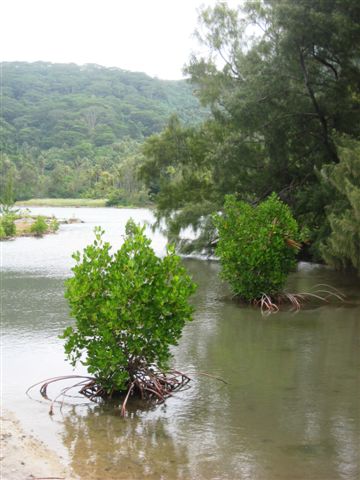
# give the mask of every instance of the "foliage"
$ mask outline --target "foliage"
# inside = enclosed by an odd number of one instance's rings
[[[52,217],[51,218],[48,227],[50,231],[54,233],[58,231],[60,224],[59,226],[59,221],[57,220],[55,216],[54,216]]]
[[[0,240],[1,240],[6,238],[6,234],[1,220],[0,221]]]
[[[177,233],[187,225],[208,224],[202,220],[209,215],[209,208],[220,211],[225,194],[235,194],[240,200],[259,202],[274,191],[290,206],[297,220],[312,231],[312,238],[315,249],[328,233],[326,208],[331,200],[328,189],[324,189],[318,174],[324,164],[338,164],[339,154],[334,135],[346,133],[359,140],[360,134],[360,66],[358,61],[360,53],[360,3],[356,0],[337,1],[289,0],[285,2],[273,0],[243,2],[243,10],[232,9],[224,2],[218,2],[214,8],[204,8],[200,14],[197,34],[204,54],[191,57],[186,70],[201,102],[211,109],[211,118],[198,127],[178,126],[171,130],[169,126],[159,135],[155,135],[146,141],[144,178],[153,195],[160,217],[167,220],[170,231]],[[200,176],[200,189],[195,188]],[[195,145],[206,145],[201,150]]]
[[[111,69],[93,65],[79,66],[72,64],[5,62],[0,64],[2,74],[2,89],[0,123],[0,148],[2,155],[0,162],[0,190],[2,191],[8,178],[13,178],[14,192],[18,200],[39,197],[54,197],[59,198],[80,197],[107,198],[113,189],[123,189],[127,199],[136,189],[142,190],[143,186],[136,177],[137,164],[141,158],[139,147],[145,138],[161,130],[165,125],[169,116],[175,111],[186,123],[195,123],[205,116],[205,109],[199,108],[199,103],[192,93],[191,87],[185,81],[167,81],[151,78],[144,74],[128,72],[120,69]]]
[[[119,189],[112,192],[109,196],[106,202],[106,206],[129,206],[128,201],[123,191],[124,190]]]
[[[14,222],[16,216],[12,213],[4,213],[1,217],[0,221],[3,234],[4,235],[0,238],[13,237],[16,233],[16,226]]]
[[[4,215],[14,215],[18,212],[14,207],[15,200],[14,199],[14,183],[12,171],[9,176],[5,180],[6,183],[2,185],[1,193],[0,198],[0,212]]]
[[[172,116],[169,121],[167,126],[161,134],[149,138],[145,143],[143,149],[145,160],[140,169],[140,175],[145,181],[149,189],[150,198],[156,200],[158,219],[165,218],[167,222],[169,240],[177,243],[181,228],[191,225],[195,230],[201,228],[201,215],[212,213],[216,209],[218,197],[214,197],[212,172],[206,157],[213,144],[204,133],[207,127],[203,126],[201,130],[195,127],[184,127],[177,116]]]
[[[219,239],[216,249],[216,253],[220,258],[223,276],[229,283],[234,293],[246,301],[258,300],[263,294],[273,297],[279,293],[283,287],[289,272],[295,268],[299,236],[298,226],[289,209],[276,195],[272,194],[269,198],[255,207],[249,204],[238,200],[233,196],[226,196],[223,214],[216,215],[214,221],[218,229]]]
[[[131,192],[133,193],[127,193],[122,189],[115,189],[109,193],[108,198],[106,202],[106,206],[131,207],[140,206],[144,206],[150,203],[149,197],[144,190],[136,191]]]
[[[330,233],[327,239],[323,241],[321,248],[321,252],[325,260],[331,265],[337,268],[354,267],[360,274],[360,142],[344,137],[339,140],[340,163],[336,165],[328,165],[323,167],[322,174],[323,182],[328,185],[335,187],[337,194],[334,195],[332,204],[328,208],[328,215],[330,226]]]
[[[89,150],[89,144],[100,146],[110,144],[125,138],[140,139],[159,131],[173,112],[177,111],[182,119],[190,123],[201,116],[197,101],[192,94],[191,87],[183,81],[169,81],[152,78],[142,73],[131,72],[115,68],[107,68],[96,65],[55,64],[44,62],[27,63],[23,62],[3,62],[1,66],[3,73],[2,117],[8,129],[8,136],[12,132],[12,143],[16,144],[15,137],[21,142],[45,150],[51,147],[61,148],[65,145],[76,147],[78,152],[87,155]]]
[[[14,205],[14,201],[13,180],[13,176],[11,175],[6,179],[6,183],[4,186],[3,191],[1,195],[0,201],[1,207],[1,212],[8,213],[8,209],[12,207]]]
[[[48,228],[47,222],[43,216],[37,216],[35,222],[31,225],[30,229],[31,233],[33,233],[37,236],[41,237],[43,234],[47,232]]]
[[[139,369],[155,364],[161,368],[166,367],[170,354],[170,346],[177,344],[185,323],[191,319],[193,309],[187,301],[196,287],[181,265],[179,257],[175,255],[173,248],[169,247],[167,255],[162,259],[156,256],[150,245],[150,241],[144,234],[144,229],[130,220],[126,226],[126,234],[124,243],[116,253],[110,254],[110,244],[102,240],[103,231],[98,227],[95,231],[95,242],[85,248],[82,255],[78,252],[73,256],[77,263],[73,270],[74,276],[66,282],[66,297],[70,304],[72,316],[76,319],[75,327],[66,328],[63,336],[66,340],[65,349],[67,355],[74,366],[86,352],[86,356],[82,361],[109,395],[114,391],[122,391],[128,388]]]

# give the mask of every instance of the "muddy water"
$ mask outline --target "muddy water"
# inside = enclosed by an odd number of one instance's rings
[[[303,265],[289,280],[288,288],[293,291],[305,291],[320,283],[332,284],[348,295],[345,304],[318,305],[312,304],[297,314],[287,311],[265,318],[255,309],[236,305],[229,300],[227,288],[220,282],[217,263],[190,259],[183,260],[199,287],[194,299],[196,313],[194,321],[186,327],[180,345],[174,349],[174,365],[192,375],[191,389],[178,394],[161,407],[149,409],[140,404],[131,404],[128,419],[123,420],[114,406],[80,405],[80,400],[74,399],[75,406],[65,406],[52,417],[48,415],[48,405],[35,393],[30,400],[24,393],[29,385],[50,376],[73,372],[64,359],[62,343],[57,337],[70,322],[66,303],[63,298],[63,281],[70,273],[71,261],[70,254],[91,241],[93,227],[99,223],[106,229],[108,239],[118,246],[126,219],[131,216],[138,221],[152,221],[151,212],[143,210],[84,209],[33,209],[46,215],[52,212],[59,217],[77,216],[87,223],[62,226],[58,234],[39,240],[31,238],[2,243],[2,274],[3,404],[14,411],[27,429],[56,449],[83,479],[250,479],[268,480],[276,479],[327,480],[360,478],[360,284],[356,277],[336,273],[321,267]],[[162,236],[148,231],[158,255],[164,252],[165,242]],[[226,384],[201,374],[205,372],[223,378]]]

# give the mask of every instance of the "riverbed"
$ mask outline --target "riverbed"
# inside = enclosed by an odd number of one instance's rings
[[[131,216],[135,221],[148,224],[147,231],[157,255],[165,254],[166,239],[158,232],[153,232],[150,226],[154,219],[151,211],[145,209],[75,208],[38,207],[30,209],[32,214],[81,219],[84,223],[61,225],[59,232],[41,239],[23,238],[1,243],[2,263],[3,363],[2,398],[4,406],[15,413],[23,427],[59,454],[81,479],[169,479],[330,480],[334,479],[354,480],[360,478],[360,284],[358,277],[336,272],[322,266],[301,264],[298,271],[290,276],[287,289],[291,291],[308,291],[316,284],[330,284],[347,295],[344,303],[335,300],[329,304],[311,303],[298,313],[285,309],[277,314],[265,317],[256,308],[240,306],[231,300],[226,285],[220,281],[218,262],[184,258],[184,264],[199,286],[193,300],[196,310],[194,321],[186,326],[180,343],[173,351],[173,365],[192,376],[191,388],[177,394],[160,407],[152,408],[132,402],[127,419],[121,418],[116,405],[100,406],[74,398],[71,405],[55,408],[53,417],[48,414],[49,406],[35,391],[31,399],[24,394],[28,386],[48,377],[74,373],[64,357],[62,340],[57,337],[71,321],[64,297],[64,280],[71,275],[72,253],[93,241],[93,228],[100,224],[106,231],[106,237],[116,249],[121,243],[126,221]],[[226,384],[204,374],[224,378]],[[81,367],[75,373],[85,373]]]

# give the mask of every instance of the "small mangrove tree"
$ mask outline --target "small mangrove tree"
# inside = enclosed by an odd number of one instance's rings
[[[292,215],[289,207],[285,204],[273,193],[268,199],[254,206],[242,201],[238,201],[234,195],[228,195],[225,200],[223,212],[214,216],[214,222],[218,231],[219,239],[216,248],[216,253],[220,258],[223,278],[228,281],[234,294],[245,302],[261,303],[265,307],[275,308],[274,301],[278,301],[288,275],[296,266],[296,256],[300,246],[300,234],[298,224]]]
[[[81,255],[78,251],[73,256],[77,263],[73,269],[74,275],[66,283],[66,295],[76,324],[67,328],[63,333],[66,355],[74,367],[80,361],[93,376],[82,383],[81,392],[91,398],[99,397],[108,398],[117,393],[128,392],[121,408],[124,415],[126,402],[131,394],[138,394],[144,398],[154,398],[160,402],[188,381],[188,377],[178,372],[168,370],[168,362],[171,356],[170,347],[177,344],[185,324],[192,319],[193,308],[188,301],[196,287],[172,247],[168,247],[166,256],[162,259],[156,256],[143,229],[131,220],[126,225],[125,241],[117,252],[111,254],[111,245],[103,240],[103,231],[96,227],[94,243],[86,247]]]

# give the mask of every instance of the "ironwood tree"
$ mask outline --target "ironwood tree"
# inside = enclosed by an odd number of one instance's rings
[[[178,235],[182,228],[191,225],[199,228],[210,245],[214,237],[214,229],[209,220],[209,212],[222,210],[225,196],[232,193],[239,199],[257,204],[274,191],[290,206],[299,224],[308,227],[311,233],[311,258],[319,258],[321,253],[319,247],[329,232],[329,219],[326,212],[334,197],[335,185],[324,188],[319,173],[324,165],[338,165],[340,158],[335,135],[345,134],[354,139],[360,138],[360,4],[355,0],[290,0],[286,2],[265,0],[246,2],[243,9],[234,10],[221,1],[213,8],[206,8],[200,13],[197,35],[206,53],[192,56],[185,69],[201,102],[211,110],[211,117],[199,127],[169,124],[162,133],[149,139],[144,150],[146,160],[142,171],[148,186],[156,186],[153,195],[158,207],[158,216],[167,219],[170,233]]]

